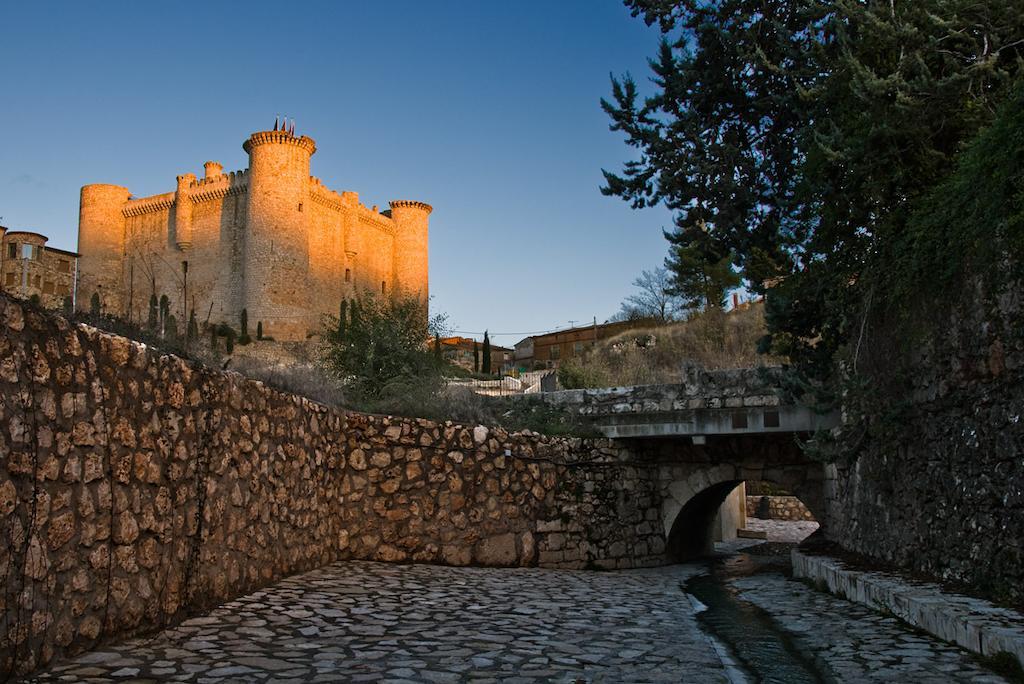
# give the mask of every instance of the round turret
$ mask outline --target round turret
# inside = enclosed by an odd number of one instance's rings
[[[310,319],[308,303],[311,296],[308,285],[309,256],[307,227],[310,159],[317,147],[311,138],[279,130],[253,133],[242,147],[249,155],[249,179],[247,215],[248,231],[245,244],[245,306],[250,324],[262,321],[264,333],[285,340],[301,340],[320,323]]]
[[[223,174],[223,167],[220,163],[212,161],[208,161],[204,163],[204,178],[209,179]]]
[[[392,200],[390,204],[390,215],[396,226],[394,254],[394,278],[396,287],[407,294],[420,296],[425,303],[429,297],[428,282],[428,230],[429,216],[433,209],[430,205],[422,202],[405,200]]]
[[[192,246],[192,220],[193,202],[190,192],[190,187],[196,183],[196,178],[194,174],[189,173],[177,176],[177,186],[175,195],[174,226],[175,243],[179,250],[186,251]]]
[[[122,210],[130,195],[128,189],[122,186],[103,184],[90,184],[82,187],[80,198],[80,217],[78,241],[79,263],[79,282],[76,292],[76,307],[82,310],[89,310],[94,292],[97,295],[102,309],[107,312],[121,314],[123,307],[122,259],[124,251],[125,222]]]

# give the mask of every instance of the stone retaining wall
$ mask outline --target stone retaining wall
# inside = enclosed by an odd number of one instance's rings
[[[26,672],[63,655],[89,649],[103,639],[156,628],[290,574],[346,558],[454,564],[628,567],[664,563],[657,476],[614,443],[340,412],[233,375],[216,372],[0,297],[0,571],[5,581],[0,603],[0,672]]]
[[[848,549],[945,580],[967,585],[1012,604],[1024,601],[1024,344],[1024,288],[1011,289],[996,298],[989,296],[977,284],[960,293],[943,293],[942,297],[954,297],[961,305],[938,322],[930,321],[928,343],[915,346],[916,356],[907,370],[903,396],[894,398],[901,410],[863,418],[871,427],[856,453],[844,454],[829,469],[828,537]],[[888,354],[886,346],[877,352],[868,346],[865,353]]]
[[[748,496],[746,498],[746,506],[747,516],[756,518],[795,521],[814,521],[815,517],[806,507],[800,499],[794,496],[762,495]]]

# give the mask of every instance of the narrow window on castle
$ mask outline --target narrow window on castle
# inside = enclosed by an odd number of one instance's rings
[[[383,281],[381,283],[381,294],[385,294],[386,287],[386,283],[387,282]]]
[[[17,243],[10,243],[8,246],[8,258],[13,259],[17,259]]]
[[[22,244],[22,259],[31,259],[33,255],[33,246],[30,244]]]
[[[13,286],[15,282],[15,273],[9,271],[6,275],[5,285],[9,286]]]
[[[347,268],[345,270],[345,281],[346,283],[351,282],[351,269]]]
[[[301,212],[303,211],[303,203],[301,202],[299,203],[298,204],[298,211]]]

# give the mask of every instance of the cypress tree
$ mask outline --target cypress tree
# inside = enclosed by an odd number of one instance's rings
[[[241,337],[248,337],[248,320],[247,309],[243,307],[240,318]]]
[[[161,295],[159,303],[159,320],[161,331],[164,327],[169,314],[169,300],[167,295]]]
[[[358,330],[360,323],[360,314],[359,299],[354,299],[351,306],[349,325],[353,330],[353,331]]]
[[[217,330],[216,326],[211,326],[210,329],[211,337],[210,342],[212,351],[216,352],[218,348],[218,339]]]
[[[492,373],[491,364],[491,348],[488,331],[485,330],[485,333],[483,343],[483,348],[482,371],[485,375],[489,375]]]
[[[263,330],[262,321],[258,321],[257,326],[257,340],[262,340],[263,338]]]
[[[147,325],[150,331],[156,331],[158,324],[158,304],[156,295],[153,293],[150,298]]]
[[[178,335],[176,317],[169,314],[165,322],[165,338],[169,344],[177,344],[178,340]]]
[[[439,335],[435,334],[434,343],[434,356],[439,363],[442,357],[441,352],[441,344]]]
[[[474,339],[473,346],[474,362],[474,366],[473,370],[475,374],[480,372],[480,352],[478,342]]]
[[[99,315],[101,312],[101,305],[99,296],[98,292],[93,292],[93,293],[90,299],[90,312],[94,315]]]
[[[187,340],[192,341],[196,340],[198,338],[199,334],[197,321],[195,315],[195,310],[193,309],[190,314],[189,320],[187,326]]]
[[[343,298],[340,303],[338,324],[337,333],[339,339],[343,339],[346,333],[347,319],[347,311],[348,307],[347,300]]]

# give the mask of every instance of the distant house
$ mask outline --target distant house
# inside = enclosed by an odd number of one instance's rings
[[[0,289],[10,295],[24,299],[36,297],[43,306],[50,308],[60,308],[73,299],[79,254],[47,246],[47,236],[27,231],[16,231],[0,226]]]
[[[474,371],[474,339],[457,336],[441,339],[442,354],[443,358],[453,364],[470,371]],[[491,372],[497,373],[511,364],[513,356],[513,350],[509,348],[498,346],[491,343]],[[475,341],[480,355],[480,367],[481,373],[483,368],[483,346],[481,342]]]
[[[631,329],[649,327],[657,324],[651,319],[639,319],[577,327],[525,338],[515,345],[514,360],[515,367],[521,371],[538,370],[544,368],[557,368],[561,361],[580,355],[598,340],[609,338]]]

